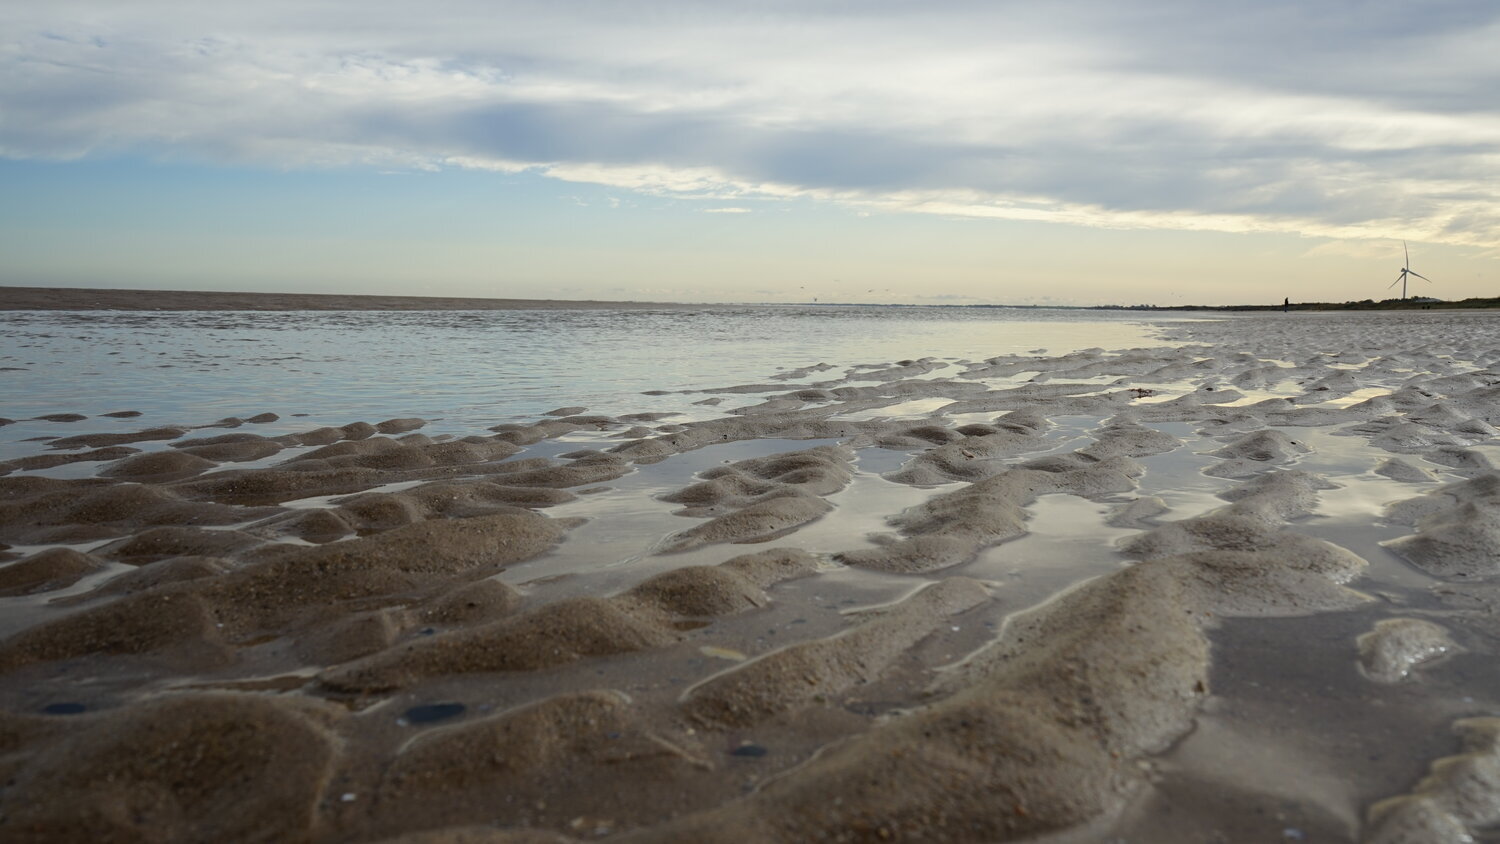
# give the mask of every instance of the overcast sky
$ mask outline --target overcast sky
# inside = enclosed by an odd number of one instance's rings
[[[1173,302],[1385,297],[1410,241],[1413,267],[1436,282],[1412,292],[1451,298],[1500,295],[1500,11],[1494,0],[1402,2],[881,2],[308,2],[198,3],[104,0],[10,0],[0,11],[0,283],[709,300]]]

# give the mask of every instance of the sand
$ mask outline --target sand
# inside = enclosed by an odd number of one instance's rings
[[[85,414],[52,414],[61,435],[0,466],[0,598],[9,610],[0,644],[0,838],[10,841],[1004,841],[1008,840],[1469,842],[1500,820],[1500,683],[1492,669],[1500,634],[1500,322],[1488,315],[1268,315],[1175,326],[1173,346],[956,360],[789,363],[762,381],[684,395],[701,417],[564,404],[534,421],[452,433],[410,417],[301,429],[275,418],[138,420],[91,431]],[[149,307],[203,307],[196,294],[160,294]]]

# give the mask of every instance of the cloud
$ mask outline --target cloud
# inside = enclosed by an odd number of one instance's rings
[[[1362,260],[1377,260],[1386,261],[1395,267],[1402,259],[1402,254],[1392,241],[1357,240],[1329,240],[1318,244],[1305,251],[1301,257],[1307,258],[1320,257],[1351,258]]]
[[[1306,4],[1289,0],[1211,8],[1183,0],[1124,4],[1094,0],[1040,4],[968,2],[771,4],[438,2],[414,17],[405,4],[370,0],[351,21],[347,4],[268,1],[225,7],[151,0],[21,0],[0,13],[0,154],[11,157],[174,156],[275,167],[467,168],[522,172],[646,193],[722,201],[798,198],[845,204],[861,211],[1055,221],[1089,226],[1291,232],[1348,239],[1394,237],[1491,247],[1500,240],[1500,75],[1500,8],[1485,0]]]
[[[704,213],[729,214],[739,214],[752,213],[752,209],[741,207],[729,206],[731,207],[716,207],[703,209]]]

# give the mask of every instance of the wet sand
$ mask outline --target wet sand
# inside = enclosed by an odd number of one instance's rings
[[[0,467],[0,673],[0,839],[22,841],[1009,841],[1470,841],[1500,820],[1500,679],[1492,669],[1500,630],[1500,318],[1482,314],[1266,315],[1168,327],[1174,346],[968,360],[792,361],[762,382],[701,390],[705,419],[577,406],[487,431],[438,433],[422,418],[362,419],[337,427],[257,433],[278,418],[147,420],[131,431],[58,414],[58,436]]]

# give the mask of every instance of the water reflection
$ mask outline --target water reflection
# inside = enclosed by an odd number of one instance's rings
[[[793,385],[840,377],[848,365],[932,356],[974,360],[1044,347],[1054,354],[1079,348],[1157,345],[1152,327],[1164,320],[1129,313],[985,309],[743,306],[630,311],[586,310],[391,312],[11,312],[0,314],[0,381],[7,397],[0,415],[19,420],[62,411],[97,416],[126,409],[144,411],[146,420],[88,420],[89,430],[139,427],[145,422],[199,424],[225,416],[306,414],[319,423],[407,416],[443,417],[455,428],[532,418],[559,405],[584,405],[612,413],[686,409],[688,400],[640,395],[647,390],[677,391],[764,381],[779,371],[826,361],[836,368],[778,382]],[[77,432],[39,423],[7,427],[2,438],[11,443],[29,436]]]

